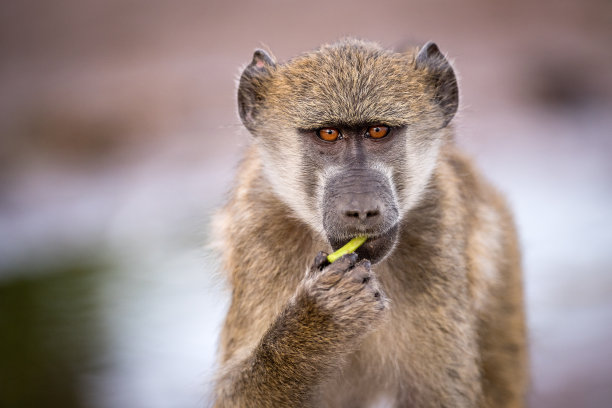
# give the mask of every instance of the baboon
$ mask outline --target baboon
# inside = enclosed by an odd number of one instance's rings
[[[238,83],[238,111],[243,124],[253,136],[227,203],[214,219],[224,268],[231,286],[231,302],[220,338],[219,369],[214,396],[216,407],[523,407],[527,372],[520,257],[513,220],[503,198],[480,176],[468,159],[454,147],[452,120],[458,108],[458,85],[451,65],[433,42],[407,52],[394,52],[363,40],[345,39],[279,64],[264,50],[256,50]],[[325,256],[359,234],[369,238],[356,252],[329,264]]]

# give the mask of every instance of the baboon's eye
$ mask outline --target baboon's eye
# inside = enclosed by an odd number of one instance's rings
[[[323,128],[317,131],[317,133],[318,137],[326,141],[335,141],[342,138],[341,134],[338,129],[332,128]]]
[[[379,139],[384,137],[388,135],[390,129],[388,126],[380,125],[378,126],[373,126],[369,128],[368,127],[367,136],[375,139]]]

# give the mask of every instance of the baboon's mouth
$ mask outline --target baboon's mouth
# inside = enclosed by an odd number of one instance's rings
[[[368,259],[373,264],[379,263],[381,261],[392,252],[398,237],[399,227],[399,222],[392,227],[381,234],[371,235],[366,234],[368,238],[365,243],[356,250],[356,252],[360,259]],[[339,238],[328,236],[328,239],[333,250],[335,251],[347,243],[350,239],[344,238]]]

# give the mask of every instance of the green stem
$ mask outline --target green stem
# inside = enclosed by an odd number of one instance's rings
[[[368,236],[357,236],[349,241],[349,242],[339,249],[331,254],[327,255],[327,260],[332,263],[344,255],[350,253],[355,252],[362,244],[366,242]]]

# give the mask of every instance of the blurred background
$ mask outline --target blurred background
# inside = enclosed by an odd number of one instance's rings
[[[229,296],[207,243],[211,213],[222,204],[248,137],[236,115],[236,79],[256,47],[269,47],[280,61],[346,35],[374,40],[389,48],[435,40],[454,62],[460,79],[462,113],[455,119],[459,143],[512,202],[522,240],[531,349],[532,385],[529,399],[532,407],[608,407],[612,398],[612,73],[612,1],[540,1],[438,0],[318,1],[268,0],[264,1],[58,0],[51,2],[24,0],[0,4],[0,407],[193,408],[209,405],[217,339]]]

